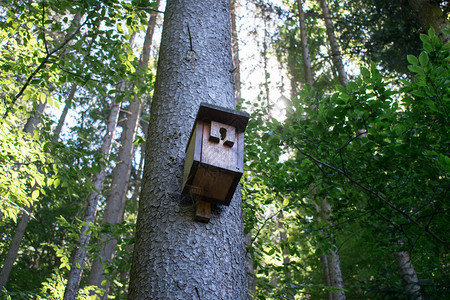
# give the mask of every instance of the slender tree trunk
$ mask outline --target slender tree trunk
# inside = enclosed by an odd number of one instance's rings
[[[181,196],[181,186],[186,146],[200,102],[206,102],[230,108],[235,106],[233,84],[230,72],[233,68],[230,41],[231,33],[229,1],[206,0],[192,1],[169,0],[166,7],[159,61],[147,141],[146,158],[138,216],[128,299],[234,299],[239,300],[247,298],[247,279],[245,269],[245,255],[240,191],[236,192],[229,207],[213,207],[210,223],[205,224],[194,221],[195,205],[186,197]]]
[[[408,2],[417,14],[420,23],[425,30],[427,30],[432,26],[438,36],[440,41],[444,44],[450,41],[450,35],[442,33],[444,32],[442,31],[449,28],[447,14],[443,12],[439,5],[439,1],[421,0],[409,0]]]
[[[330,275],[328,257],[325,255],[327,254],[322,254],[321,253],[320,258],[322,265],[322,270],[326,286],[332,286]],[[331,291],[327,291],[327,297],[329,300],[333,300],[333,295]]]
[[[231,0],[231,36],[232,34],[231,40],[232,48],[233,66],[234,66],[233,73],[234,79],[235,95],[235,99],[237,105],[240,102],[241,98],[241,92],[240,69],[239,51],[238,42],[238,37],[236,23],[236,18],[237,0]]]
[[[408,299],[421,300],[424,298],[422,296],[418,278],[412,263],[409,253],[406,251],[395,251],[394,254],[395,261],[396,261],[400,277],[402,278],[402,283],[405,289]]]
[[[246,254],[246,267],[247,273],[248,287],[249,299],[253,298],[252,297],[252,292],[256,291],[255,275],[255,271],[253,265],[253,260],[251,256],[247,251]],[[249,233],[245,235],[244,240],[245,246],[248,247],[251,245],[252,241],[252,236],[250,232]]]
[[[299,21],[301,33],[301,38],[302,52],[306,82],[308,84],[312,87],[313,87],[313,77],[312,73],[311,60],[309,54],[307,35],[305,23],[305,13],[304,15],[302,0],[297,0],[298,11],[299,15]]]
[[[121,104],[122,103],[116,103],[113,99],[111,107],[111,110],[107,126],[107,130],[103,139],[102,145],[100,149],[100,153],[103,157],[102,160],[105,164],[101,166],[100,172],[94,175],[94,179],[93,184],[94,190],[90,193],[84,218],[83,220],[86,224],[83,226],[79,235],[77,247],[72,254],[71,261],[71,268],[69,273],[64,296],[64,300],[75,299],[78,292],[79,285],[81,278],[84,263],[91,234],[88,230],[90,229],[95,220],[95,217],[98,205],[98,198],[102,188],[106,175],[106,165],[109,158],[113,137],[116,127]]]
[[[270,93],[270,87],[269,82],[270,74],[268,70],[269,66],[268,65],[268,44],[267,39],[268,35],[267,24],[267,20],[264,9],[263,7],[262,10],[263,15],[262,15],[264,22],[264,30],[263,47],[263,51],[262,55],[263,59],[264,79],[264,87],[268,113],[268,117],[270,121],[272,116],[271,114]]]
[[[333,63],[337,70],[340,84],[347,87],[348,81],[348,77],[343,64],[340,51],[339,46],[336,39],[335,34],[334,28],[329,9],[328,5],[326,0],[320,0],[321,5],[325,23],[326,27],[327,34],[331,50],[331,55]]]
[[[292,99],[298,95],[299,89],[299,84],[297,68],[297,56],[296,43],[294,37],[291,36],[290,39],[289,46],[287,50],[287,64],[288,70],[290,74],[290,91],[291,99]]]
[[[328,265],[328,269],[331,286],[339,288],[344,290],[344,285],[340,265],[340,259],[337,250],[333,250],[333,248],[336,248],[335,245],[331,245],[330,249],[327,250],[328,255],[327,259]],[[321,199],[321,215],[324,220],[329,220],[330,215],[331,211],[331,207],[330,206],[325,199]],[[332,291],[332,300],[346,300],[345,291]]]
[[[4,261],[2,269],[0,273],[0,295],[3,289],[6,284],[8,279],[14,263],[16,259],[20,244],[23,237],[33,209],[33,205],[26,208],[21,217],[10,245],[9,246],[8,252]]]
[[[142,106],[140,100],[136,94],[130,104],[127,117],[121,137],[121,145],[119,151],[117,164],[112,173],[112,179],[111,188],[106,200],[107,203],[105,209],[102,224],[111,223],[118,223],[122,218],[124,205],[122,200],[126,198],[126,192],[128,187],[134,146],[133,143],[136,135],[138,123],[141,113]],[[117,243],[115,239],[109,239],[100,250],[99,257],[101,258],[95,260],[92,266],[88,282],[88,284],[107,289],[102,283],[105,279],[103,272],[103,263],[112,260],[113,251]],[[137,71],[144,71],[148,66],[150,51],[157,15],[150,15],[149,24],[146,33],[144,44]],[[103,298],[107,297],[107,292],[104,292]]]
[[[72,104],[73,99],[78,87],[78,85],[74,83],[73,83],[71,87],[67,99],[66,97],[65,105],[62,112],[57,125],[54,132],[54,141],[58,140],[66,119],[69,110]],[[81,63],[81,66],[84,67],[87,58],[90,54],[93,44],[94,43],[96,34],[94,36],[89,43],[88,47],[84,56]],[[78,18],[77,23],[78,25],[80,21]],[[95,29],[95,31],[97,34],[97,29]],[[81,14],[77,13],[77,16]]]
[[[78,87],[78,85],[74,83],[71,86],[68,96],[66,100],[65,105],[62,112],[57,125],[54,132],[54,141],[58,140],[64,124],[67,115],[69,110],[76,91]]]
[[[26,228],[33,210],[33,205],[25,208],[19,221],[12,240],[9,246],[9,248],[0,273],[0,294],[7,282],[14,263],[16,259],[20,244],[26,230]],[[46,102],[44,103],[38,103],[35,110],[32,113],[24,127],[24,132],[33,133],[36,127],[40,122],[40,115],[45,111]],[[30,193],[37,187],[33,187]]]

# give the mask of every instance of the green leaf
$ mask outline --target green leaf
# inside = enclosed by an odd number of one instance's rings
[[[32,199],[37,199],[38,198],[40,194],[39,190],[34,190],[32,193]]]
[[[423,68],[420,67],[416,65],[409,65],[408,68],[411,71],[417,73],[423,73]]]
[[[425,52],[421,52],[419,56],[420,65],[423,67],[427,66],[429,61],[429,57],[428,56]]]
[[[366,80],[370,79],[370,72],[367,68],[363,67],[361,67],[360,70],[362,77],[363,75],[364,81],[368,81]]]
[[[103,286],[104,286],[108,283],[108,279],[107,281],[106,279],[102,281],[101,284]]]
[[[410,64],[414,65],[418,65],[419,63],[418,59],[413,55],[407,55],[407,59]]]

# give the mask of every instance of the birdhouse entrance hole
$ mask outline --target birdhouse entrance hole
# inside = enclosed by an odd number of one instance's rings
[[[226,137],[227,133],[227,130],[225,128],[221,127],[219,131],[220,133],[221,138],[219,138],[223,141]]]

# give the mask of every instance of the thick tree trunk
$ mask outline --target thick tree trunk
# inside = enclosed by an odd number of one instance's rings
[[[127,117],[121,137],[121,145],[119,150],[117,163],[112,174],[112,179],[111,188],[106,200],[106,205],[104,214],[102,224],[111,223],[117,223],[121,221],[124,207],[123,200],[126,199],[126,192],[128,187],[134,147],[133,143],[136,136],[137,129],[142,107],[140,100],[135,94],[133,100],[130,104]],[[88,284],[107,289],[107,286],[103,286],[102,283],[105,279],[103,272],[103,263],[111,260],[113,255],[113,251],[117,243],[115,239],[110,239],[102,247],[99,254],[100,258],[95,260],[92,266],[88,282]],[[144,44],[138,67],[138,71],[143,71],[148,65],[152,41],[157,15],[151,15],[145,37]],[[107,297],[107,292],[105,292],[103,298]]]
[[[303,60],[306,83],[313,87],[313,79],[311,63],[311,58],[310,60],[308,45],[306,28],[305,23],[305,13],[304,15],[302,0],[297,0],[298,9],[299,17],[299,21],[301,33],[301,40]]]
[[[102,145],[100,149],[100,153],[103,158],[102,160],[105,164],[101,166],[100,172],[94,175],[93,185],[94,189],[89,196],[85,215],[83,220],[86,224],[83,226],[79,235],[77,247],[72,254],[71,268],[69,273],[64,296],[64,299],[75,299],[78,292],[79,285],[81,278],[84,263],[91,234],[88,230],[91,228],[91,224],[95,222],[95,217],[98,205],[98,198],[101,191],[106,176],[106,162],[108,161],[114,133],[116,128],[121,103],[116,103],[113,99],[110,114],[107,126],[107,130],[103,139]]]
[[[33,205],[25,208],[25,210],[22,214],[10,245],[0,273],[0,293],[1,293],[8,279],[14,263],[16,259],[20,244],[23,237],[33,209]],[[38,103],[35,110],[32,113],[24,127],[24,132],[33,133],[36,127],[40,122],[40,116],[44,111],[46,106],[46,102],[44,103]],[[30,193],[37,187],[33,187]]]
[[[450,35],[443,33],[443,30],[450,28],[449,27],[447,16],[440,8],[439,1],[421,0],[409,0],[408,2],[417,14],[420,23],[425,30],[427,30],[432,26],[438,36],[440,41],[445,44],[450,41]]]
[[[339,46],[336,39],[335,34],[334,28],[329,9],[328,5],[326,0],[320,0],[321,5],[325,23],[326,27],[327,34],[331,50],[331,55],[333,64],[337,70],[340,84],[347,87],[348,81],[348,77],[343,64],[340,51]]]
[[[241,92],[240,69],[239,51],[238,42],[238,37],[236,23],[236,16],[237,0],[231,0],[231,36],[232,34],[231,41],[232,49],[233,67],[234,65],[233,72],[234,79],[235,95],[235,101],[237,105],[240,102],[241,98]]]
[[[422,296],[418,278],[412,263],[409,253],[406,251],[398,251],[394,253],[394,257],[396,261],[398,268],[399,274],[402,279],[402,282],[404,286],[408,299],[421,300],[424,298]]]
[[[146,152],[146,158],[138,216],[128,299],[247,299],[247,279],[245,269],[245,255],[240,191],[236,192],[229,206],[213,206],[210,223],[205,224],[194,221],[195,206],[191,199],[181,196],[181,186],[186,146],[200,102],[206,102],[230,108],[235,106],[232,76],[230,72],[233,68],[231,52],[230,12],[229,1],[206,0],[194,1],[168,0],[166,9],[155,90],[152,106]]]

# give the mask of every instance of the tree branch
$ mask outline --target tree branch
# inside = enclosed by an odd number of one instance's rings
[[[29,85],[31,81],[34,77],[47,63],[53,54],[57,52],[63,48],[67,43],[73,39],[80,30],[88,21],[90,17],[90,15],[89,14],[86,18],[85,22],[78,27],[74,32],[74,33],[67,38],[66,39],[62,44],[51,51],[47,53],[45,57],[39,65],[27,79],[26,81],[17,95],[15,96],[10,105],[6,110],[2,118],[6,118],[10,111],[12,109],[16,102],[22,95],[26,89]]]
[[[432,236],[436,240],[444,245],[448,250],[450,248],[445,241],[429,229],[429,226],[424,226],[418,222],[408,214],[404,211],[396,207],[395,205],[373,190],[365,186],[350,176],[344,171],[331,165],[317,159],[306,153],[301,149],[293,142],[294,147],[303,155],[312,161],[318,163],[335,172],[342,175],[348,179],[352,183],[367,192],[374,196],[384,203],[392,209],[400,214],[406,218],[410,222],[418,226],[424,230]]]

